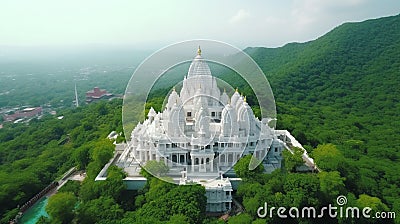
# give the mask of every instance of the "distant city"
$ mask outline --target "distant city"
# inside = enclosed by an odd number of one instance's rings
[[[53,109],[51,104],[44,104],[46,105],[35,107],[31,107],[33,106],[26,105],[19,107],[4,107],[0,108],[0,115],[5,123],[7,122],[20,123],[26,123],[35,118],[40,119],[43,115],[47,114],[55,116],[57,115],[57,111]],[[93,89],[86,92],[85,97],[85,103],[87,104],[96,102],[100,100],[111,100],[117,98],[122,98],[122,94],[114,94],[109,92],[105,89],[101,89],[98,87],[94,87]],[[79,106],[78,98],[77,97],[71,102],[77,107]],[[58,116],[57,119],[62,119],[62,116]],[[0,128],[4,127],[1,123]],[[76,96],[78,92],[75,92]]]

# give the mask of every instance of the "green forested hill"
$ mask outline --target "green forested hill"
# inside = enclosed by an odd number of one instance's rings
[[[397,80],[400,64],[399,56],[400,44],[400,15],[391,17],[365,21],[360,23],[347,23],[338,27],[316,40],[305,43],[292,43],[280,48],[271,49],[265,48],[249,48],[245,51],[251,55],[264,71],[271,82],[278,101],[281,99],[287,101],[296,101],[300,100],[315,101],[317,97],[320,104],[326,101],[332,101],[339,96],[350,95],[354,92],[377,89],[381,93],[391,92],[387,89],[372,88],[382,86],[395,86]],[[334,88],[336,92],[331,95]],[[292,97],[294,92],[296,96]]]
[[[358,23],[347,23],[339,26],[316,40],[305,43],[291,43],[279,48],[249,48],[245,50],[260,66],[268,78],[275,95],[278,112],[278,127],[290,130],[303,144],[307,145],[310,150],[320,144],[327,143],[333,143],[339,148],[347,161],[346,165],[358,172],[355,177],[346,176],[346,187],[357,194],[365,193],[383,198],[384,202],[399,209],[400,179],[397,174],[400,170],[399,160],[400,155],[400,15],[370,20]]]
[[[305,43],[292,43],[279,48],[272,49],[264,48],[251,48],[245,49],[262,68],[270,82],[282,116],[280,126],[284,128],[301,130],[305,135],[301,142],[315,146],[319,143],[328,142],[342,143],[350,138],[365,141],[379,145],[390,146],[389,152],[393,158],[399,148],[399,133],[398,128],[400,124],[397,118],[400,110],[399,98],[400,92],[400,15],[396,16],[365,21],[360,23],[347,23],[338,27],[316,40]],[[294,120],[301,120],[305,127],[294,127]],[[381,148],[377,154],[386,158],[390,155],[381,152],[386,150]],[[317,115],[308,120],[306,115]],[[341,132],[337,129],[346,129]],[[295,115],[296,118],[288,115]]]

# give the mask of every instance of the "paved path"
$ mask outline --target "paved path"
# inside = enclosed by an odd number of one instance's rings
[[[55,194],[60,188],[66,184],[69,180],[78,181],[82,182],[85,178],[86,177],[86,173],[82,173],[82,171],[78,171],[70,172],[72,169],[71,167],[70,171],[67,172],[67,175],[63,175],[65,176],[59,181],[58,182],[59,184],[52,194]]]

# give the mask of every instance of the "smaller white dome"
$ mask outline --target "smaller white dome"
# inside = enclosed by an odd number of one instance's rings
[[[176,91],[175,92],[175,88],[174,88],[169,97],[168,100],[167,106],[168,108],[172,108],[174,104],[180,105],[182,103],[180,98]]]
[[[232,96],[231,99],[231,103],[232,105],[236,105],[237,100],[240,98],[240,93],[239,95],[237,88],[235,92]]]
[[[229,97],[226,92],[225,89],[224,91],[221,95],[220,100],[223,105],[227,105],[229,102]]]
[[[151,107],[148,113],[148,117],[153,117],[157,114],[156,113],[153,107]]]
[[[244,100],[243,96],[240,96],[235,105],[236,111],[240,111],[238,110],[243,106]]]

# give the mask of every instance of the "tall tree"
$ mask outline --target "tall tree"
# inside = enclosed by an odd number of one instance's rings
[[[102,221],[109,221],[118,220],[122,218],[124,213],[123,208],[122,210],[112,197],[101,197],[81,204],[78,209],[78,222],[83,224],[87,224],[96,223]]]
[[[340,151],[337,149],[335,145],[331,144],[326,144],[322,145],[319,145],[312,153],[312,155],[316,162],[317,166],[323,170],[328,171],[338,171],[341,164],[344,160],[344,158]]]
[[[47,213],[49,214],[53,223],[58,223],[67,224],[71,223],[71,222],[74,217],[74,210],[77,202],[77,198],[75,196],[72,192],[60,192],[50,197],[47,205],[46,208]]]
[[[252,156],[250,154],[243,157],[234,165],[234,170],[238,177],[246,179],[254,179],[264,172],[264,168],[261,162],[255,169],[251,170],[249,168],[249,163],[251,162]]]
[[[293,153],[292,154],[289,150],[285,150],[282,152],[284,160],[284,166],[286,171],[289,172],[295,172],[297,167],[303,165],[304,163],[303,158],[302,160],[303,151],[302,149],[297,147],[293,147],[292,149]]]

